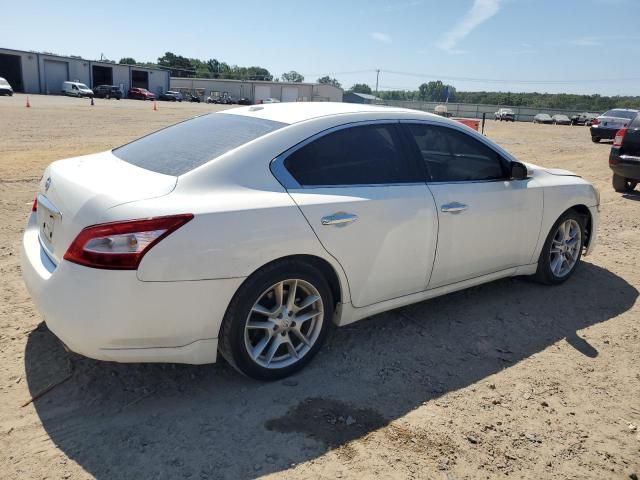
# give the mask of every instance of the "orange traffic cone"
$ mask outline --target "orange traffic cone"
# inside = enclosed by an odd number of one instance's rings
[[[157,105],[155,100],[154,99],[153,107],[153,111],[157,111],[158,110]]]
[[[26,108],[30,108],[31,107],[28,95],[26,98]]]

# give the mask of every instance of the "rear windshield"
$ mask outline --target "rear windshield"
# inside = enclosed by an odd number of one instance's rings
[[[634,119],[637,114],[638,113],[634,111],[630,111],[614,109],[614,110],[607,111],[604,115],[604,116],[621,118]]]
[[[285,126],[284,123],[238,115],[217,113],[197,117],[145,136],[112,151],[117,157],[131,164],[159,173],[176,176],[182,175],[235,148]]]

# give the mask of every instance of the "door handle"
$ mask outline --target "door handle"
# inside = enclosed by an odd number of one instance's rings
[[[441,210],[442,212],[451,213],[459,213],[464,211],[468,209],[468,206],[464,204],[457,202],[453,202],[441,206]]]
[[[325,216],[321,218],[322,225],[332,225],[345,226],[358,220],[358,215],[342,212],[338,212],[331,215]]]

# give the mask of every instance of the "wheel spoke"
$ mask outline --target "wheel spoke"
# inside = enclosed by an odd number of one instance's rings
[[[274,314],[272,311],[261,305],[257,303],[253,306],[252,311],[254,312],[268,317],[272,317]]]
[[[281,337],[280,335],[276,335],[273,340],[266,354],[266,356],[265,360],[268,366],[271,362],[276,352],[282,343]]]
[[[291,331],[298,339],[306,345],[306,346],[311,347],[311,344],[309,340],[299,329],[295,328],[294,327]]]
[[[322,314],[322,311],[310,311],[312,312],[307,312],[300,315],[294,317],[296,322],[298,323],[302,323],[307,321]]]
[[[559,274],[559,270],[562,264],[562,259],[564,258],[561,254],[557,254],[551,262],[551,270],[552,270],[554,274],[558,275]]]
[[[296,292],[297,290],[298,280],[293,280],[292,284],[289,285],[289,289],[288,293],[286,306],[288,311],[292,311],[294,307],[295,301]]]
[[[283,306],[283,299],[284,291],[283,286],[284,288],[284,282],[280,282],[274,286],[274,292],[276,305],[274,310],[277,311]]]
[[[290,355],[296,358],[299,358],[299,354],[295,348],[288,334],[283,342],[286,346]]]
[[[247,325],[248,330],[249,329],[255,329],[272,330],[275,324],[274,322],[270,321],[250,321]]]
[[[320,300],[320,296],[316,295],[308,295],[299,305],[295,306],[296,311],[299,311],[304,309],[308,307],[319,300]]]
[[[271,339],[271,335],[265,335],[253,348],[251,352],[251,356],[256,360],[258,359],[265,349]]]

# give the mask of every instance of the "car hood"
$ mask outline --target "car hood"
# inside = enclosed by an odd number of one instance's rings
[[[529,171],[535,176],[536,173],[544,173],[553,175],[558,176],[568,176],[581,177],[575,173],[568,170],[555,168],[547,168],[539,166],[534,164],[528,163],[523,162],[526,166]]]

